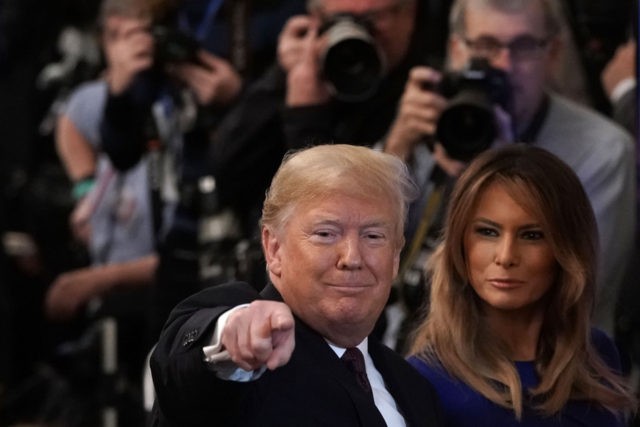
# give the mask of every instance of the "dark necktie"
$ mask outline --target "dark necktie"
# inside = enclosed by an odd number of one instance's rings
[[[362,354],[358,348],[352,347],[347,349],[341,358],[350,370],[354,373],[358,384],[368,395],[372,397],[372,391],[366,372],[364,358]]]

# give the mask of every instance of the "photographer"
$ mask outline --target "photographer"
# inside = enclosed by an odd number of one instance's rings
[[[152,318],[152,331],[158,331],[170,309],[182,298],[200,288],[205,280],[209,283],[227,279],[235,274],[235,244],[244,237],[242,200],[230,197],[222,178],[210,176],[203,161],[210,137],[242,93],[243,86],[258,75],[274,54],[277,32],[286,18],[299,10],[296,0],[281,0],[264,2],[208,0],[150,2],[150,16],[123,20],[113,33],[106,55],[111,69],[107,99],[101,131],[104,149],[117,169],[128,170],[145,154],[149,159],[151,198],[154,227],[160,259],[157,273]],[[215,249],[219,264],[210,269],[203,261],[205,254],[202,227],[209,217],[218,222],[216,241],[225,245]]]
[[[386,141],[386,151],[396,154],[413,164],[418,178],[423,184],[422,197],[410,213],[408,234],[412,251],[405,255],[400,274],[404,276],[405,289],[420,288],[415,271],[421,271],[430,249],[429,237],[438,238],[437,212],[429,202],[434,194],[446,197],[447,185],[441,186],[443,174],[446,182],[457,176],[468,160],[488,146],[515,141],[526,142],[549,150],[571,166],[583,184],[595,211],[601,241],[597,301],[594,315],[596,324],[612,333],[614,303],[624,268],[628,261],[634,232],[634,196],[633,145],[628,134],[605,118],[547,89],[548,72],[561,53],[562,18],[555,2],[548,0],[521,0],[508,2],[497,0],[457,0],[452,7],[450,16],[449,61],[450,71],[443,74],[427,67],[414,67],[406,86],[397,117]],[[460,112],[451,122],[458,127],[451,132],[443,132],[443,115],[452,113],[451,108],[464,91],[471,99],[476,96],[482,86],[491,105],[482,108],[479,116],[470,117]],[[441,92],[442,81],[451,78],[451,74],[460,76],[457,95],[450,99]],[[489,129],[491,138],[478,145],[474,139],[479,134],[473,129],[464,129],[468,122],[477,126],[481,120],[489,121],[481,129]],[[488,94],[503,86],[508,86],[511,100],[502,104]],[[476,58],[484,59],[490,68],[475,67],[480,62]],[[409,303],[415,309],[423,298],[419,296]],[[496,78],[503,83],[495,84]]]
[[[254,199],[253,205],[260,206],[267,186],[286,150],[330,141],[372,146],[381,140],[390,126],[410,68],[418,64],[441,62],[444,40],[437,37],[427,37],[443,27],[438,12],[443,1],[421,2],[413,0],[367,0],[358,2],[338,0],[309,0],[307,4],[308,14],[291,17],[280,34],[277,60],[261,79],[251,86],[227,120],[223,121],[210,148],[209,159],[212,170],[228,178],[236,193]]]

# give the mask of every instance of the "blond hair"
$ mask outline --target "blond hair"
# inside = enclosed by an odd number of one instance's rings
[[[403,229],[408,204],[417,194],[416,186],[411,179],[405,164],[397,157],[362,146],[338,144],[334,145],[320,145],[302,150],[288,153],[272,181],[264,202],[261,221],[263,226],[267,226],[275,230],[282,230],[295,206],[301,203],[338,193],[359,197],[375,197],[388,199],[390,204],[396,208],[397,214],[396,230],[399,246],[403,244]]]

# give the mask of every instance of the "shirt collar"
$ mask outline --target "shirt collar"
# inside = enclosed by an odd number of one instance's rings
[[[340,359],[346,350],[346,348],[338,346],[325,339],[328,344],[330,347],[336,354]],[[356,346],[363,354],[368,354],[368,337],[361,342],[361,343]]]

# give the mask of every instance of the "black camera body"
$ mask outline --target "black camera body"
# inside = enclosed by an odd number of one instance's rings
[[[319,32],[325,36],[327,40],[326,48],[321,56],[322,70],[322,76],[329,84],[334,98],[347,102],[357,102],[366,100],[375,94],[382,79],[386,73],[386,59],[383,53],[377,45],[372,34],[372,27],[370,23],[352,14],[345,13],[332,16],[322,25]]]
[[[491,146],[498,133],[494,113],[494,106],[499,104],[506,112],[512,113],[512,91],[508,76],[504,71],[491,66],[485,58],[472,58],[467,67],[463,71],[445,73],[439,85],[439,92],[449,99],[449,103],[439,118],[437,125],[437,138],[451,157],[463,161],[468,161],[478,154]]]
[[[196,64],[201,64],[197,54],[200,47],[200,43],[190,35],[177,29],[161,25],[157,25],[151,28],[151,33],[154,40],[154,65],[161,67],[167,64],[188,62]]]

